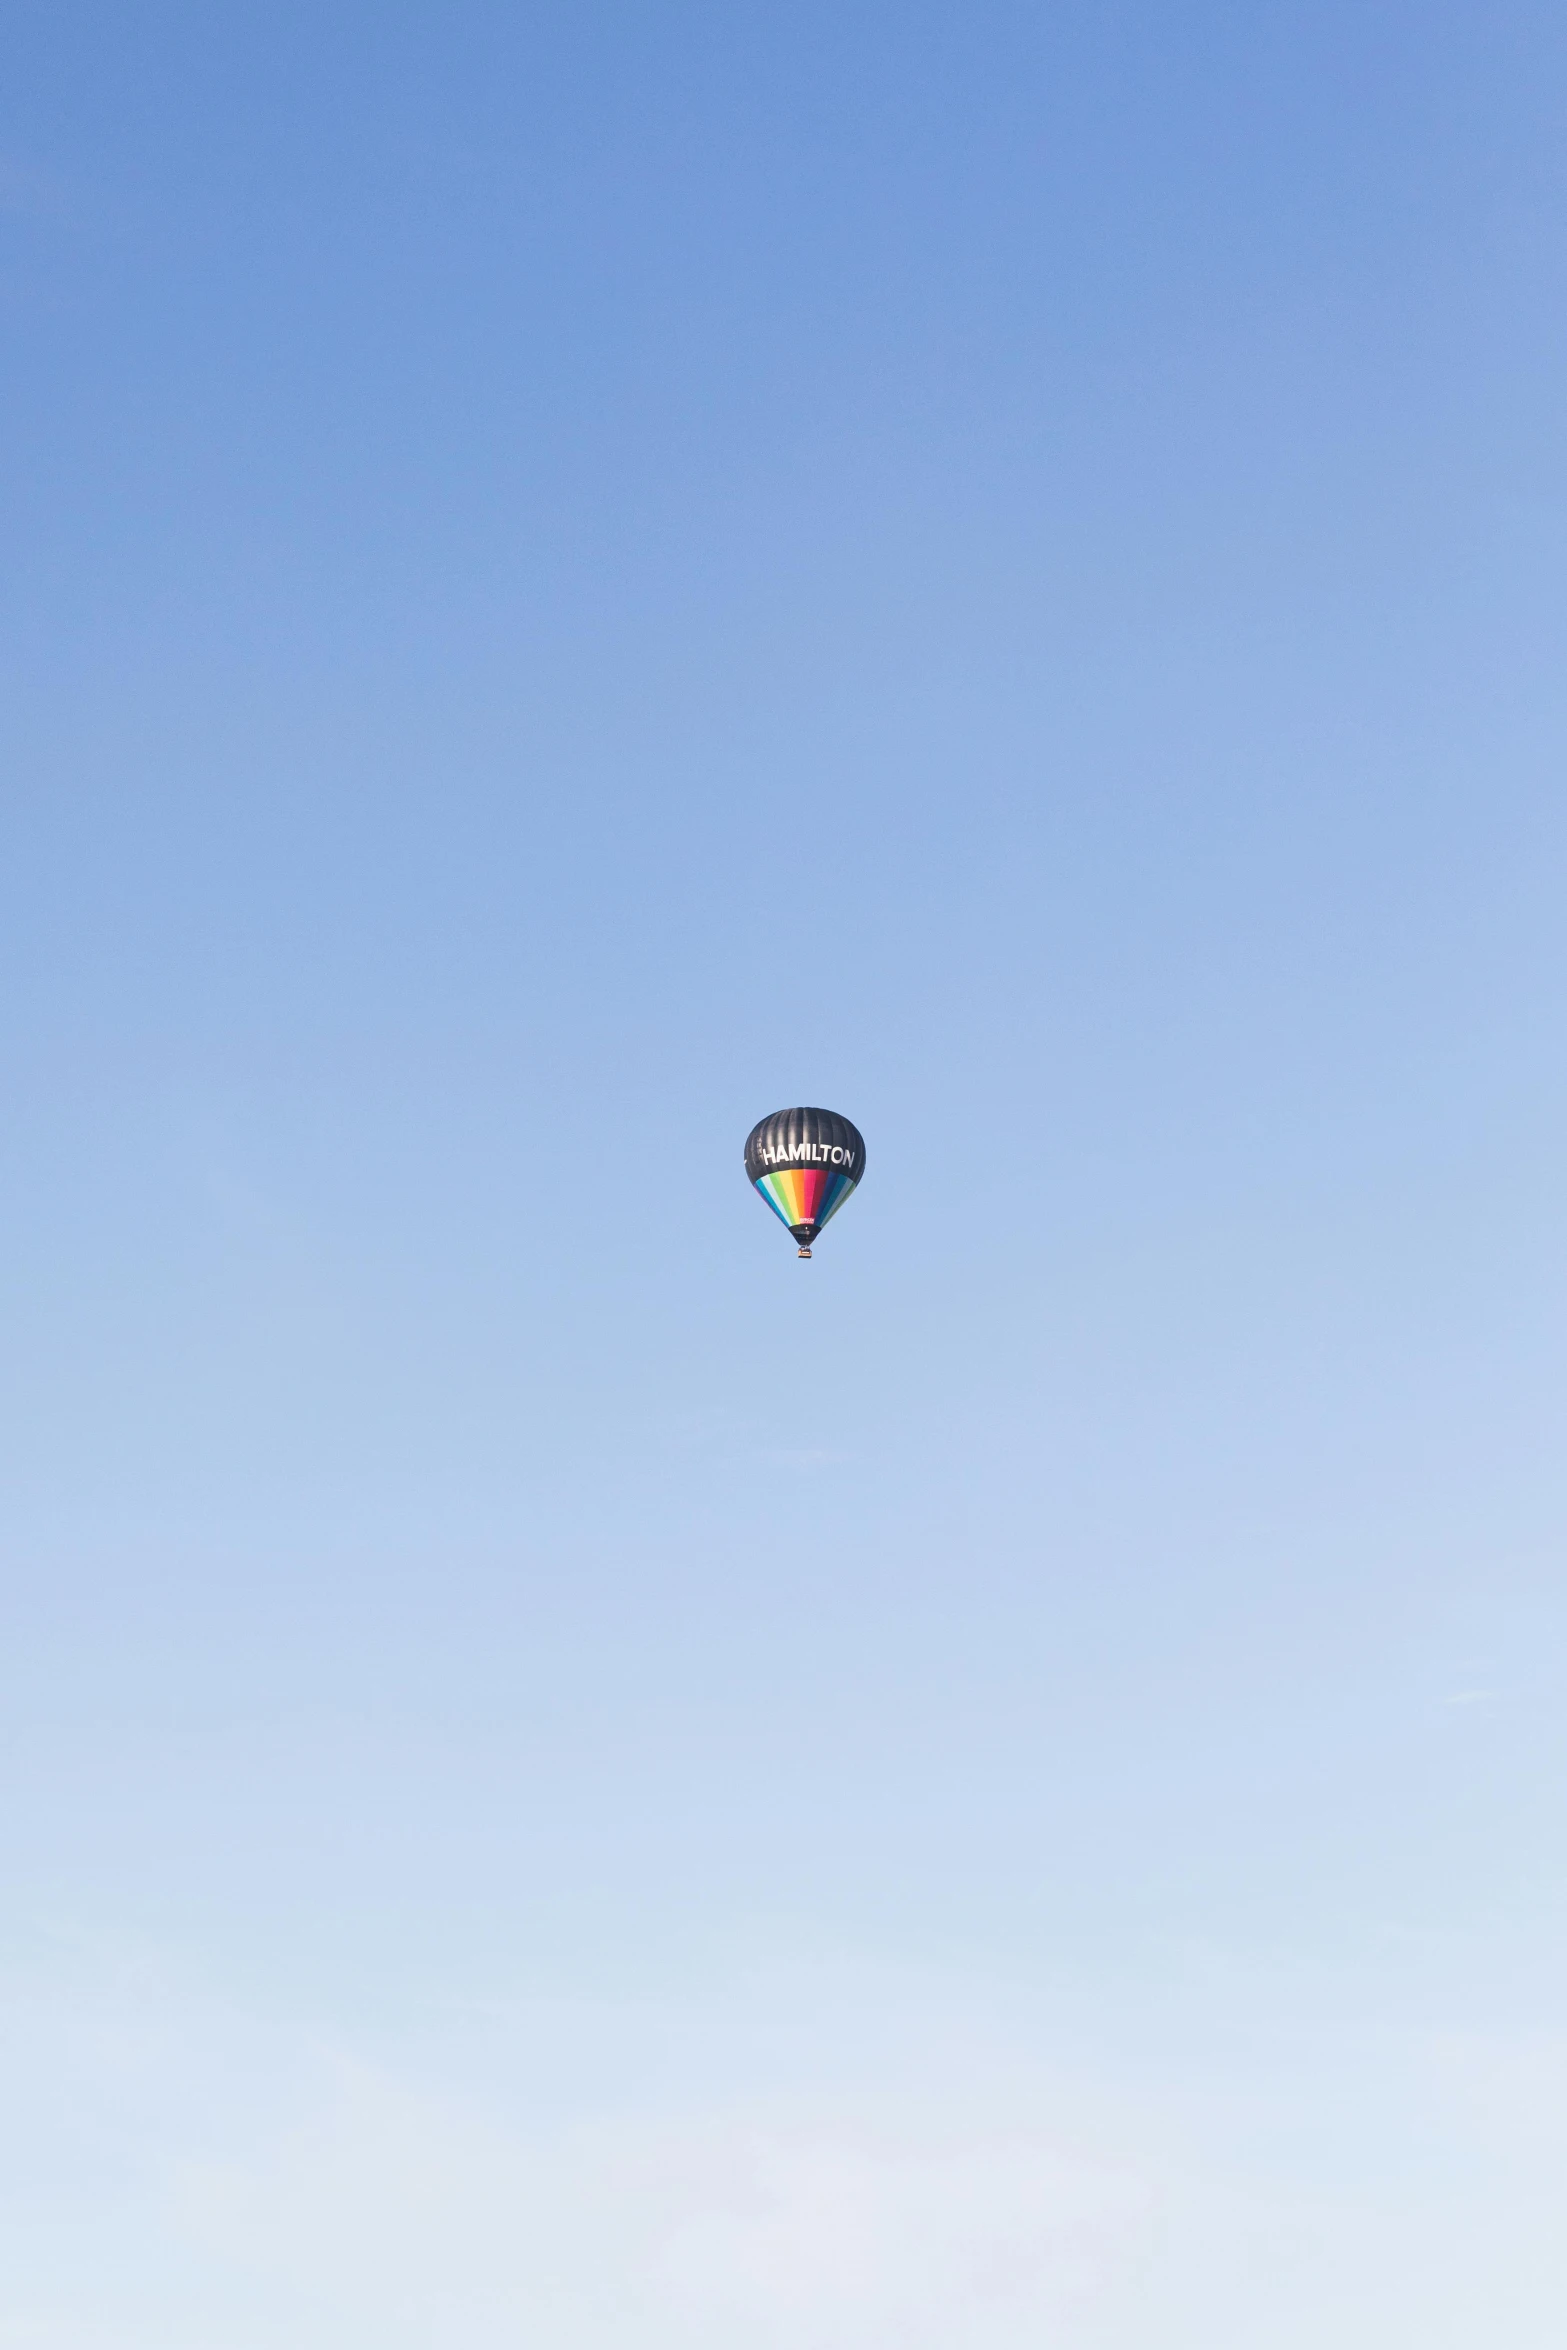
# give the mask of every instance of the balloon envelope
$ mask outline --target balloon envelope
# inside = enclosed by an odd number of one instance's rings
[[[772,1114],[755,1125],[745,1144],[745,1167],[750,1180],[799,1243],[806,1253],[815,1237],[853,1192],[864,1173],[865,1144],[857,1128],[847,1118],[819,1108],[797,1107]]]

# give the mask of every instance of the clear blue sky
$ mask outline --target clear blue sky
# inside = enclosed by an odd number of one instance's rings
[[[6,2350],[432,2350],[1557,2350],[1567,2335],[1567,1083],[1567,19],[1543,5],[968,6],[26,5],[8,11],[0,105],[0,1213],[0,2342]],[[868,1179],[804,1268],[740,1170],[751,1122],[795,1100],[845,1111],[868,1137]]]

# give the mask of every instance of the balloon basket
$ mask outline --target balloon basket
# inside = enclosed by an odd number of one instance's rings
[[[809,1246],[801,1246],[798,1251],[799,1258],[806,1260],[810,1260],[812,1252]]]

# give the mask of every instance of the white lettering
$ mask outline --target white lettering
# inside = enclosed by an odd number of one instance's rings
[[[759,1159],[768,1167],[784,1167],[805,1164],[829,1164],[854,1169],[855,1155],[852,1147],[818,1144],[802,1141],[791,1145],[761,1145],[758,1152]]]

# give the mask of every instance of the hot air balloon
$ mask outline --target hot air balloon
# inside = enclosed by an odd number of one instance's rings
[[[749,1179],[797,1240],[800,1258],[810,1259],[812,1240],[852,1193],[865,1172],[865,1144],[857,1128],[846,1117],[818,1108],[790,1108],[763,1119],[750,1132],[743,1157]]]

